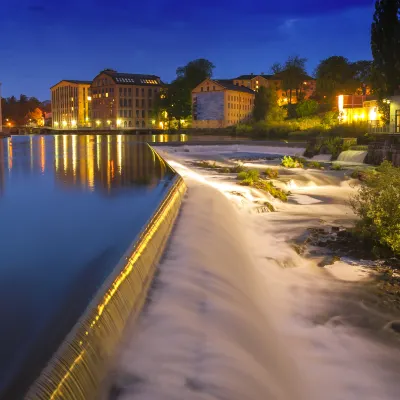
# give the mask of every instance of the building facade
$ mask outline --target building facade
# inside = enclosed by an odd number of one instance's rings
[[[370,127],[379,127],[381,124],[381,114],[380,114],[377,100],[370,96],[362,95],[339,95],[337,98],[337,109],[339,113],[339,122],[348,124],[364,122],[368,122]]]
[[[206,79],[192,91],[192,128],[222,128],[248,121],[251,117],[254,104],[255,92],[248,87],[235,85],[231,80],[218,80]]]
[[[63,80],[51,87],[52,128],[59,129],[73,129],[87,127],[91,127],[90,92],[91,81]]]
[[[120,73],[110,69],[101,72],[94,78],[91,86],[92,100],[92,117],[94,126],[99,129],[147,129],[156,128],[155,124],[154,111],[155,102],[163,85],[159,77],[154,75]]]
[[[1,93],[1,81],[0,83],[0,134],[2,131],[3,122],[2,115],[2,105],[1,98],[2,100]]]
[[[289,103],[296,104],[298,101],[298,97],[306,99],[310,98],[315,93],[316,87],[316,80],[308,75],[304,75],[302,78],[302,83],[296,88],[292,88],[292,90],[288,90],[284,89],[283,75],[280,73],[273,75],[267,75],[262,73],[259,75],[252,74],[248,75],[242,75],[232,80],[234,84],[240,86],[244,86],[256,91],[262,86],[276,88],[279,105],[284,105]]]

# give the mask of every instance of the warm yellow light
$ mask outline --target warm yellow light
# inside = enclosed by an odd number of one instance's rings
[[[354,116],[355,121],[356,119],[357,121],[359,117],[356,113]]]
[[[111,121],[109,120],[107,120],[107,124],[110,125],[111,123]]]
[[[153,125],[157,122],[153,119],[152,122]]]
[[[77,120],[72,120],[71,123],[72,126],[75,127],[76,127],[77,122],[75,121]]]
[[[89,121],[89,117],[87,117],[85,119],[87,123]]]
[[[117,121],[117,126],[120,126],[122,122],[119,118]]]
[[[96,120],[96,125],[99,126],[101,122],[100,120]]]
[[[56,121],[55,123],[54,121],[54,125],[57,126],[60,124]]]
[[[343,95],[339,95],[338,98],[338,108],[339,112],[342,112],[344,108],[344,97]]]
[[[360,118],[363,119],[365,119],[365,114],[363,114],[365,113],[361,114]]]
[[[162,121],[159,123],[159,127],[162,129],[164,129],[164,123]]]
[[[182,118],[180,121],[181,124],[184,124],[185,122],[184,118],[183,120]]]
[[[369,120],[372,121],[376,121],[378,116],[377,114],[376,107],[375,107],[371,109],[369,115]]]
[[[108,97],[109,94],[107,93],[109,92],[105,93],[105,97]]]
[[[62,124],[64,127],[67,126],[67,122],[64,120],[62,123]]]
[[[91,95],[90,97],[89,95],[87,98],[88,101],[91,101],[92,99]]]

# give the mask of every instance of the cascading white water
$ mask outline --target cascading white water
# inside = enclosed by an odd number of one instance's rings
[[[243,400],[291,400],[295,399],[320,400],[394,400],[398,398],[399,371],[396,367],[398,352],[365,338],[349,325],[337,323],[348,318],[362,318],[356,298],[349,293],[343,301],[341,287],[321,273],[312,263],[299,255],[286,243],[312,224],[350,216],[345,204],[350,188],[341,188],[340,183],[331,178],[324,185],[306,192],[300,191],[286,204],[262,196],[252,189],[235,185],[224,177],[205,171],[198,173],[182,165],[172,164],[184,177],[189,189],[179,222],[160,270],[149,306],[138,326],[132,326],[122,345],[115,370],[113,399],[124,400]],[[270,200],[279,212],[262,214],[250,213],[255,200]],[[310,178],[313,182],[320,177],[321,172],[316,170]],[[321,202],[323,195],[336,200]]]
[[[366,151],[350,150],[345,151],[341,152],[337,160],[338,161],[349,163],[364,163],[364,161],[366,157],[368,152]]]

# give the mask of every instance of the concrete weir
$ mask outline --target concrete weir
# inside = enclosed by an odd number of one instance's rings
[[[84,313],[53,356],[45,368],[27,392],[25,399],[34,400],[40,399],[53,400],[57,399],[88,400],[98,398],[98,393],[100,386],[106,375],[110,361],[128,320],[136,319],[143,306],[159,260],[163,252],[178,213],[186,188],[182,178],[177,173],[169,189],[156,210],[142,231],[126,252],[112,273],[100,288]],[[156,157],[160,156],[152,149]]]

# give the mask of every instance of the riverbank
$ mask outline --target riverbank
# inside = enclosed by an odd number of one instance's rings
[[[234,174],[224,174],[192,166],[199,158],[232,164],[232,153],[242,154],[235,148],[211,151],[189,148],[163,148],[164,156],[183,177],[188,187],[188,193],[177,225],[154,286],[149,304],[139,323],[128,330],[115,367],[112,389],[104,398],[132,399],[255,399],[300,399],[349,400],[398,399],[400,371],[396,368],[399,352],[395,334],[384,327],[397,316],[373,307],[374,294],[356,280],[337,279],[325,268],[320,268],[316,259],[304,257],[297,253],[292,243],[309,228],[318,228],[335,224],[350,227],[355,217],[347,203],[348,196],[354,193],[355,180],[344,179],[345,171],[285,170],[276,185],[291,191],[288,202],[284,203],[257,189],[238,185]],[[272,168],[279,168],[271,161],[249,161],[245,164],[261,170],[268,164]],[[276,212],[268,212],[261,204],[264,200],[273,204]],[[270,149],[259,150],[269,154]],[[359,273],[355,268],[352,277]]]

